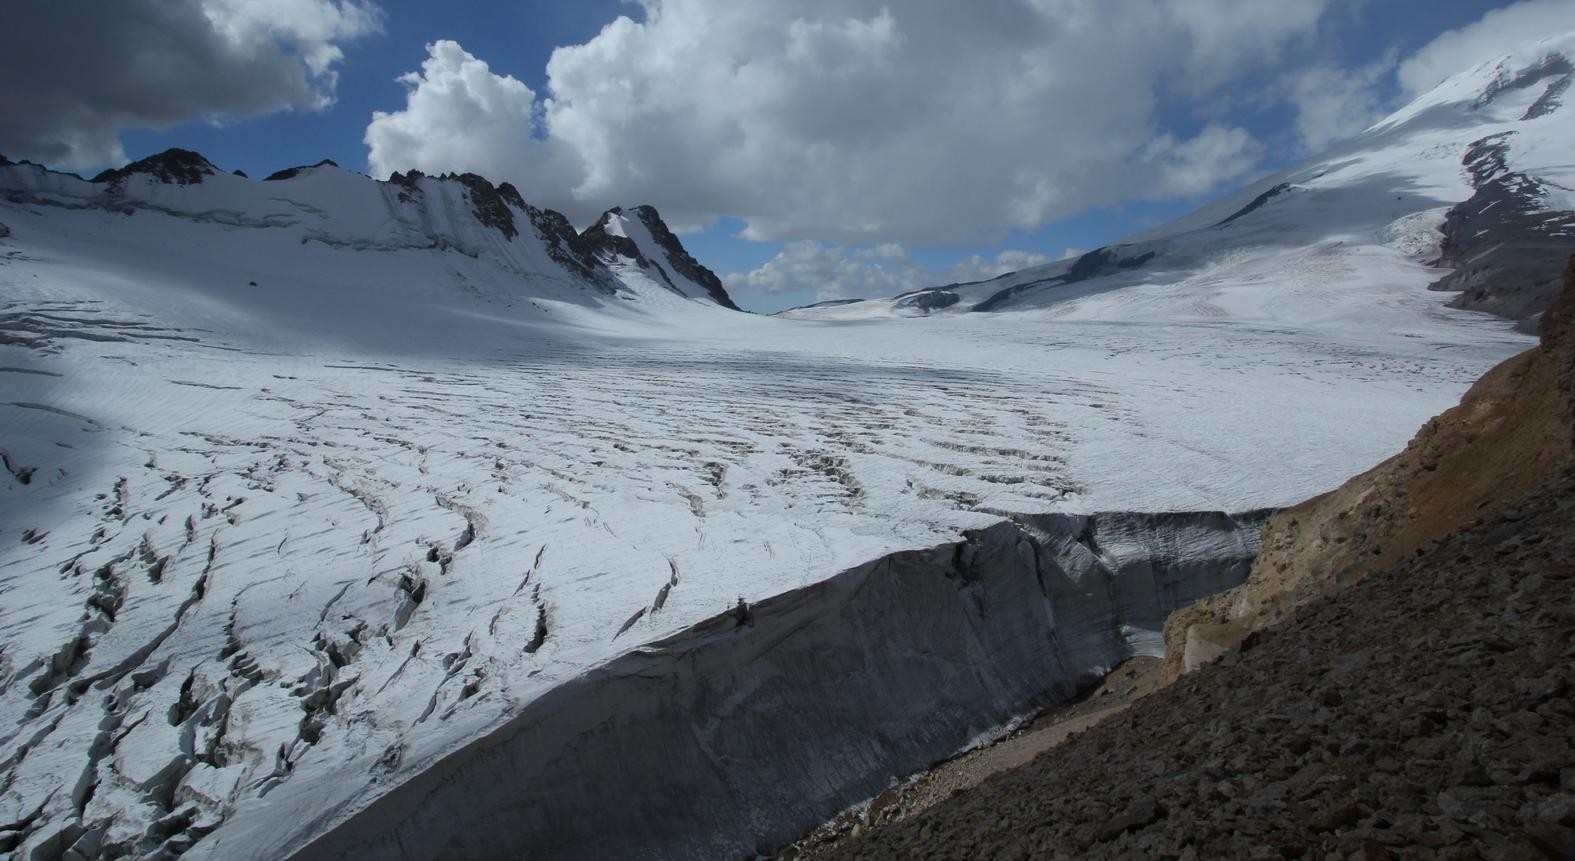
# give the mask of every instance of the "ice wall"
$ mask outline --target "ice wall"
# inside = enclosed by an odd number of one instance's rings
[[[1240,515],[1215,513],[1044,515],[967,534],[964,541],[886,556],[811,586],[720,616],[620,657],[530,703],[512,720],[443,759],[304,846],[258,846],[263,854],[295,850],[294,858],[576,857],[719,858],[771,852],[839,811],[884,789],[892,777],[926,767],[1015,716],[1066,700],[1129,656],[1161,654],[1161,623],[1170,611],[1246,578],[1267,511]]]

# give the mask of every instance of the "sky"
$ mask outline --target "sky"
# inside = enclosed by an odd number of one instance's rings
[[[88,174],[177,145],[254,176],[326,158],[381,179],[394,170],[470,171],[515,184],[532,204],[562,211],[583,228],[611,205],[653,204],[745,309],[767,311],[830,299],[880,295],[992,276],[1074,255],[1159,224],[1352,136],[1448,75],[1540,34],[1575,28],[1575,0],[970,0],[564,0],[73,0],[18,0],[0,37],[0,153]]]

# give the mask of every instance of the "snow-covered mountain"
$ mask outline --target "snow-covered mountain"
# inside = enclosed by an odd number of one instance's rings
[[[196,152],[173,149],[96,176],[91,182],[35,165],[0,161],[0,187],[10,206],[36,218],[30,229],[78,242],[89,232],[103,243],[181,248],[183,258],[206,245],[242,283],[291,287],[297,270],[322,262],[333,269],[372,269],[387,262],[402,271],[396,281],[422,285],[437,297],[456,287],[485,301],[514,304],[540,298],[596,306],[619,300],[687,298],[736,310],[717,277],[691,257],[650,206],[637,207],[631,220],[616,208],[582,236],[560,213],[530,206],[508,182],[498,186],[475,174],[427,176],[417,171],[395,174],[384,183],[344,170],[330,161],[278,171],[260,182],[222,172]],[[616,226],[629,222],[636,245],[616,245]],[[89,218],[48,217],[51,209],[89,213]],[[374,294],[356,298],[376,302],[391,288],[378,285]]]
[[[1461,73],[1350,141],[1300,167],[1267,178],[1157,230],[1074,258],[974,283],[948,285],[877,300],[829,303],[783,312],[788,317],[840,320],[949,313],[1042,310],[1061,319],[1237,319],[1298,321],[1334,308],[1349,290],[1369,290],[1371,301],[1383,302],[1393,287],[1422,285],[1459,294],[1452,306],[1486,311],[1523,321],[1527,330],[1557,292],[1559,275],[1575,241],[1575,169],[1570,142],[1575,139],[1575,104],[1569,104],[1575,38],[1556,36]],[[1395,267],[1397,255],[1410,260]]]
[[[0,165],[0,764],[0,851],[23,857],[314,857],[453,846],[478,854],[744,855],[999,726],[1015,703],[1051,702],[1131,653],[1154,653],[1162,611],[1227,583],[1252,544],[1253,510],[1295,502],[1333,487],[1392,452],[1490,366],[1533,343],[1504,319],[1446,307],[1449,295],[1428,291],[1446,231],[1477,266],[1469,212],[1441,233],[1451,209],[1477,193],[1461,162],[1474,147],[1489,186],[1548,207],[1571,184],[1556,168],[1568,113],[1546,79],[1510,87],[1545,48],[1454,80],[1332,157],[1155,233],[1067,264],[913,301],[941,313],[893,323],[893,302],[848,305],[808,321],[741,314],[649,209],[613,210],[585,233],[480,178],[400,175],[382,184],[324,163],[253,182],[176,151],[88,181],[29,165]],[[995,298],[1019,314],[962,314]]]
[[[583,234],[582,239],[600,259],[627,281],[645,278],[689,298],[710,300],[721,306],[737,310],[719,278],[689,255],[652,206],[644,205],[628,211],[616,207],[605,213],[600,220]]]

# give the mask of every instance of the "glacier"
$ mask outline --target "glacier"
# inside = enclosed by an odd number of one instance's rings
[[[1568,108],[1532,111],[1557,81],[1505,88],[1544,47],[1463,74],[1314,166],[1271,178],[1177,223],[1085,260],[942,290],[958,297],[849,303],[766,317],[737,312],[651,209],[615,209],[585,232],[478,177],[403,174],[381,183],[325,163],[254,182],[179,153],[90,181],[21,163],[0,169],[0,751],[0,847],[24,857],[320,857],[388,848],[427,858],[457,839],[465,851],[759,852],[1031,708],[1061,699],[1129,654],[1154,654],[1163,613],[1244,575],[1258,514],[1323,492],[1388,455],[1492,365],[1535,342],[1509,320],[1451,307],[1438,282],[1447,215],[1476,191],[1463,162],[1475,141],[1510,130],[1503,166],[1536,179],[1551,224],[1564,205],[1556,141],[1570,141]],[[740,784],[739,743],[801,727],[761,753],[752,796]],[[564,821],[574,799],[616,810],[617,829]],[[867,740],[803,729],[874,723],[892,730]],[[686,806],[657,778],[702,771]],[[526,816],[520,805],[554,789],[570,794]],[[727,715],[740,722],[708,748],[704,732]],[[784,685],[757,699],[749,686],[770,677]],[[994,313],[967,313],[1008,289]],[[830,689],[815,668],[843,668]]]

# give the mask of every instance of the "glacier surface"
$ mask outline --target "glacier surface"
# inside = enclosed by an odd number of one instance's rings
[[[684,673],[675,656],[742,608],[759,607],[738,654],[712,644],[704,654],[732,673],[762,638],[802,623],[836,634],[835,616],[791,610],[858,580],[893,589],[868,563],[899,553],[930,576],[908,606],[951,607],[959,595],[947,549],[965,533],[991,535],[991,554],[1049,540],[1048,520],[1102,512],[1242,512],[1292,503],[1328,489],[1393,452],[1487,368],[1534,343],[1503,320],[1446,307],[1432,260],[1446,211],[1472,193],[1459,159],[1479,133],[1447,99],[1373,131],[1384,161],[1346,159],[1316,180],[1336,185],[1342,168],[1360,194],[1276,194],[1222,228],[1199,233],[1272,189],[1260,188],[1149,238],[1166,252],[1125,268],[1143,249],[1093,260],[1073,291],[1020,291],[1017,314],[958,314],[988,297],[977,285],[928,316],[896,320],[890,303],[857,303],[776,319],[731,312],[641,219],[608,220],[608,242],[591,248],[554,216],[471,180],[413,176],[382,184],[324,165],[267,183],[212,173],[193,185],[140,173],[97,184],[23,165],[0,166],[0,751],[0,847],[50,858],[66,852],[273,858],[325,834],[350,846],[383,845],[379,810],[406,804],[412,787],[496,768],[471,754],[551,711],[572,742],[603,678],[632,686],[650,661],[694,692],[742,680]],[[1005,715],[1005,703],[980,694],[988,707],[932,737],[894,735],[885,751],[921,761]],[[1026,690],[1002,683],[1026,708],[1152,641],[1137,634]],[[660,746],[678,730],[677,700],[623,698],[669,731],[618,735]],[[890,775],[836,774],[804,816]],[[1525,121],[1518,141],[1537,141],[1567,110]],[[1027,632],[1034,602],[1000,599],[1020,614],[1001,631]],[[1008,596],[1042,588],[1026,575],[999,584]],[[788,648],[769,657],[796,674],[804,655]],[[606,768],[614,753],[568,746]],[[471,803],[460,792],[427,812]]]

